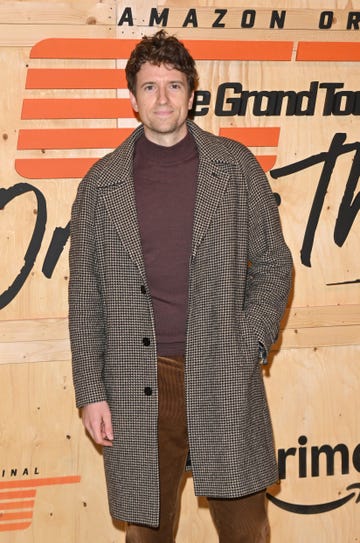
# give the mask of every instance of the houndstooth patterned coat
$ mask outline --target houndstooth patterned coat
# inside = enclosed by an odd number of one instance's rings
[[[258,356],[259,341],[268,349],[277,336],[279,322],[286,304],[291,278],[292,260],[281,231],[276,203],[265,176],[252,154],[239,143],[206,133],[189,120],[188,126],[196,141],[199,153],[198,185],[193,230],[192,254],[189,266],[190,279],[185,378],[191,463],[196,494],[215,497],[238,497],[263,489],[278,478],[271,425]],[[80,184],[72,212],[71,227],[69,314],[74,384],[78,406],[107,399],[111,409],[114,433],[113,447],[103,448],[110,509],[113,518],[156,526],[159,514],[159,491],[157,437],[157,393],[156,344],[152,306],[148,291],[137,222],[132,173],[134,143],[144,129],[141,125],[122,145],[95,164]]]

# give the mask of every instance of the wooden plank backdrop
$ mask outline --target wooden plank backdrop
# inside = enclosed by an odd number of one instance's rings
[[[279,195],[281,220],[295,263],[294,289],[281,325],[282,332],[263,373],[273,419],[281,479],[268,493],[272,543],[347,543],[360,541],[360,441],[358,384],[360,380],[359,205],[360,140],[358,116],[360,111],[359,68],[360,1],[338,0],[259,0],[252,2],[230,0],[116,1],[112,0],[12,1],[0,0],[0,229],[1,235],[0,314],[0,543],[53,543],[124,542],[124,527],[109,518],[101,454],[85,434],[74,403],[67,322],[68,251],[67,230],[70,212],[82,168],[111,149],[137,122],[126,110],[127,91],[122,77],[126,54],[97,57],[92,49],[80,59],[80,38],[104,48],[104,39],[112,46],[155,32],[154,9],[168,18],[166,29],[184,40],[207,41],[208,56],[198,62],[200,78],[196,123],[208,130],[243,138],[263,163],[274,191]],[[205,501],[194,497],[190,475],[185,477],[177,539],[178,543],[215,543],[217,539]],[[271,53],[274,42],[290,42],[286,60],[217,59],[219,40],[237,42],[266,42]],[[298,93],[298,114],[287,110],[287,97],[277,115],[269,109],[270,96],[281,98],[280,92]],[[94,111],[105,102],[93,102],[91,113],[79,113],[85,99],[108,100],[120,113],[95,116]],[[236,114],[242,91],[263,92],[256,100],[252,94],[243,115]],[[96,75],[86,83],[84,70],[103,70],[107,88],[96,82]],[[285,19],[283,29],[269,27],[274,10]],[[308,53],[309,42],[311,60],[299,60]]]

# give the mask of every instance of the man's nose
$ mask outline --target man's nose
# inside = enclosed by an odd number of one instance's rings
[[[158,93],[158,102],[161,103],[166,103],[168,100],[168,95],[166,86],[159,86]]]

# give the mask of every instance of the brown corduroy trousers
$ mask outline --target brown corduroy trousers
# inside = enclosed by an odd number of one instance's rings
[[[180,489],[188,452],[188,442],[184,386],[184,357],[158,357],[159,419],[158,423],[159,441],[160,494],[160,522],[158,528],[132,524],[128,525],[126,535],[126,543],[175,543],[175,528],[180,499]],[[222,499],[208,498],[210,512],[219,536],[219,543],[268,543],[269,527],[265,504],[265,490],[245,497],[236,499]],[[190,539],[188,543],[198,543]]]

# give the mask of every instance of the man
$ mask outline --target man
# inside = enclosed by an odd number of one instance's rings
[[[197,76],[194,59],[176,38],[162,31],[141,40],[125,66],[131,103],[142,124],[114,151],[96,163],[80,184],[72,214],[70,264],[70,326],[76,398],[85,426],[94,441],[103,447],[111,516],[128,522],[126,543],[174,543],[174,524],[178,507],[180,483],[186,464],[191,464],[196,495],[208,496],[210,510],[222,543],[266,542],[268,523],[265,508],[265,488],[278,479],[272,433],[259,360],[264,358],[276,336],[290,286],[292,261],[281,232],[276,203],[265,176],[252,154],[237,142],[211,135],[186,119],[192,106]]]

